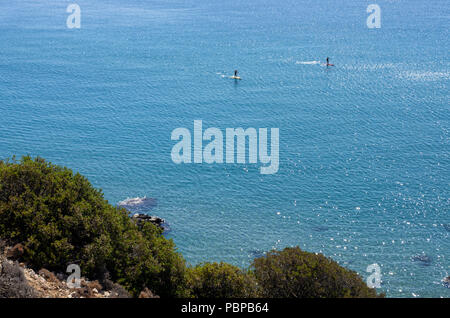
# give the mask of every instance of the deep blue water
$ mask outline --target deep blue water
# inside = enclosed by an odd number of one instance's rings
[[[450,297],[450,290],[440,282],[450,271],[450,195],[449,32],[450,8],[448,0],[376,1],[382,9],[381,29],[367,29],[366,6],[375,1],[178,0],[78,0],[82,13],[81,29],[68,29],[66,7],[74,1],[14,0],[0,2],[0,158],[28,154],[41,156],[55,163],[68,166],[88,177],[95,186],[103,189],[106,198],[114,204],[129,197],[152,197],[158,202],[149,212],[166,219],[172,230],[166,235],[173,239],[188,262],[225,261],[246,267],[252,259],[269,249],[297,245],[308,251],[321,252],[366,277],[367,265],[378,263],[382,270],[382,289],[390,297]],[[193,130],[194,119],[202,119],[204,128],[280,128],[280,171],[273,175],[260,175],[258,164],[175,165],[171,160],[171,131],[179,126]],[[237,68],[244,80],[237,82],[227,78]],[[313,61],[324,62],[327,55],[336,66],[328,69]]]

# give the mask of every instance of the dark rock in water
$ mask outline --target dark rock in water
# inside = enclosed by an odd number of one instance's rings
[[[424,266],[429,266],[432,264],[432,260],[431,257],[425,254],[419,254],[412,256],[411,260],[412,259],[415,262],[417,262]]]
[[[329,230],[329,228],[325,226],[313,226],[312,229],[313,230],[317,232],[324,232],[328,230]]]
[[[151,216],[149,215],[136,213],[132,217],[132,219],[137,223],[135,224],[139,225],[145,222],[149,222],[160,227],[163,227],[163,225],[165,222],[165,220],[161,218],[155,216]]]
[[[442,280],[444,287],[449,288],[450,288],[450,276],[449,276],[447,277],[446,277]]]

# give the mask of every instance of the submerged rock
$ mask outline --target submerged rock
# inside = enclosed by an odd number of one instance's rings
[[[424,266],[430,266],[432,262],[432,261],[431,257],[425,254],[418,254],[411,257],[412,261],[417,262]]]
[[[324,232],[330,229],[328,228],[330,227],[324,226],[319,225],[317,226],[313,226],[312,229],[313,230],[317,232]]]
[[[447,277],[446,277],[442,280],[444,287],[449,288],[450,288],[450,276],[449,276]]]
[[[122,201],[118,202],[118,205],[134,212],[136,210],[145,209],[147,210],[152,209],[157,206],[157,199],[144,196],[145,197],[142,197],[128,198]]]

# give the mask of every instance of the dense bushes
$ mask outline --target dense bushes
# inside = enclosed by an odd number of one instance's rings
[[[235,298],[258,297],[259,295],[256,280],[251,272],[244,271],[236,267],[226,263],[206,263],[197,266],[189,270],[189,284],[193,297],[206,298]]]
[[[254,260],[252,267],[257,280],[260,285],[263,297],[284,298],[331,298],[354,297],[376,297],[376,293],[374,289],[368,288],[367,286],[357,273],[343,268],[334,261],[320,254],[315,254],[303,251],[299,247],[287,248],[281,251],[274,251],[270,252],[264,257],[258,258]]]
[[[51,164],[40,158],[25,157],[20,160],[0,161],[0,238],[7,239],[9,244],[21,243],[20,258],[37,270],[43,267],[56,272],[65,272],[67,265],[73,263],[80,265],[83,276],[109,283],[115,282],[123,286],[136,297],[145,287],[161,297],[206,297],[210,298],[251,297],[376,297],[375,291],[368,288],[357,274],[341,267],[335,262],[320,255],[304,252],[297,248],[288,248],[282,251],[269,252],[267,256],[255,259],[250,270],[245,271],[225,263],[207,263],[195,267],[187,268],[181,255],[177,253],[173,242],[164,238],[161,229],[150,223],[145,223],[139,227],[130,219],[127,210],[111,206],[104,198],[101,191],[94,189],[86,178],[67,169]],[[15,273],[17,280],[24,281],[19,274]]]
[[[71,170],[53,165],[40,158],[23,157],[19,162],[14,160],[0,162],[0,237],[7,239],[12,243],[22,243],[26,249],[22,259],[37,269],[44,267],[56,271],[65,272],[67,265],[71,263],[79,264],[83,275],[94,279],[109,274],[112,279],[137,294],[146,286],[160,296],[184,296],[185,265],[182,257],[175,250],[173,242],[166,239],[161,235],[161,230],[152,224],[146,224],[141,230],[131,221],[126,210],[111,206],[104,198],[100,190],[94,189],[87,179],[79,174],[74,174]]]
[[[302,251],[299,247],[287,248],[281,251],[270,251],[266,256],[255,259],[250,269],[246,271],[225,263],[205,263],[189,269],[188,282],[193,297],[208,298],[244,298],[249,297],[254,298],[258,297],[277,298],[332,298],[355,297],[377,297],[376,291],[368,287],[357,273],[343,268],[334,261],[320,254],[316,254]]]

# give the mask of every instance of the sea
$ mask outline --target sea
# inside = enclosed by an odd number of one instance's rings
[[[326,255],[370,281],[378,273],[379,291],[390,297],[450,297],[450,286],[443,281],[450,271],[450,112],[449,86],[450,72],[450,3],[446,0],[371,0],[367,1],[301,0],[1,0],[0,5],[0,159],[24,155],[39,156],[85,175],[112,205],[129,202],[131,212],[145,213],[166,219],[166,237],[172,239],[189,264],[225,261],[246,269],[255,257],[291,246]],[[225,133],[227,128],[279,128],[279,170],[272,174],[261,174],[261,163],[174,163],[171,153],[177,142],[170,137],[175,129],[184,128],[194,133],[194,120],[202,120],[203,130],[214,127]],[[230,79],[236,69],[241,80]],[[327,56],[334,66],[325,66]]]

